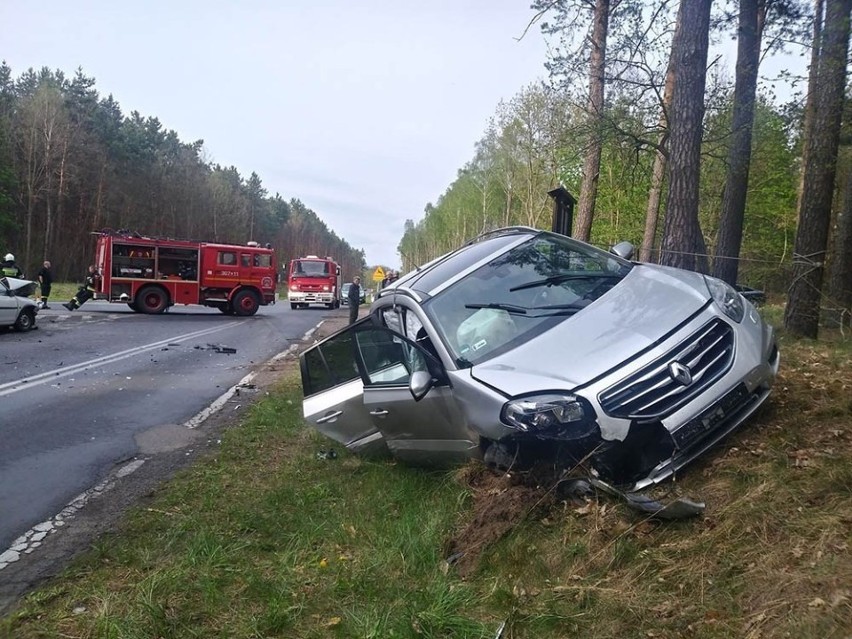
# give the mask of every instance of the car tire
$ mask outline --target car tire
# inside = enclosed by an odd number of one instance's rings
[[[141,312],[147,314],[160,314],[164,312],[168,305],[168,296],[164,289],[158,286],[146,286],[141,289],[138,294],[135,303]]]
[[[24,309],[19,315],[14,325],[14,330],[21,332],[26,332],[33,329],[35,325],[35,315],[30,311]]]
[[[290,303],[291,310],[297,310],[299,307],[300,306],[296,303]]]
[[[231,304],[235,314],[241,316],[251,316],[255,314],[259,307],[259,300],[256,294],[250,290],[244,289],[237,292],[232,299]]]
[[[492,442],[486,449],[483,456],[483,462],[491,469],[503,472],[510,470],[517,462],[517,451],[513,451],[507,446],[501,443],[496,442]]]

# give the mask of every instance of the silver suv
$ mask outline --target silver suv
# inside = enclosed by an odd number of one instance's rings
[[[445,464],[477,457],[499,468],[545,461],[567,468],[583,463],[608,480],[637,489],[667,478],[739,426],[767,397],[780,364],[774,334],[751,303],[722,281],[693,272],[628,261],[633,248],[624,243],[609,253],[560,235],[524,227],[513,227],[490,232],[409,274],[382,291],[364,319],[314,345],[301,355],[305,418],[319,430],[356,453],[389,453],[400,460],[421,464]]]

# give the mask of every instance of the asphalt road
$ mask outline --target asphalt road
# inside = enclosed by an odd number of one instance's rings
[[[132,471],[134,458],[168,446],[170,438],[181,437],[196,418],[261,364],[295,344],[322,319],[347,313],[346,309],[331,311],[318,308],[293,312],[286,303],[261,308],[255,317],[231,317],[203,307],[173,307],[167,314],[151,316],[137,314],[122,305],[93,301],[71,314],[56,303],[38,315],[38,330],[27,333],[0,332],[0,582],[5,564],[38,546],[38,541],[81,506],[80,496],[96,491],[112,473]]]

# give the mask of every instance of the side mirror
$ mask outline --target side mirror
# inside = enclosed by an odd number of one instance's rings
[[[629,260],[633,257],[635,249],[632,243],[624,241],[617,244],[610,249],[610,253],[627,260]]]
[[[418,370],[411,374],[409,386],[410,391],[415,401],[420,401],[429,391],[433,385],[433,379],[431,374],[426,371]]]

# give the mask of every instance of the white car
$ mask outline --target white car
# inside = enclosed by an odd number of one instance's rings
[[[0,278],[0,327],[11,327],[22,332],[35,328],[38,307],[35,301],[26,297],[33,293],[38,286],[36,282],[12,278]]]

